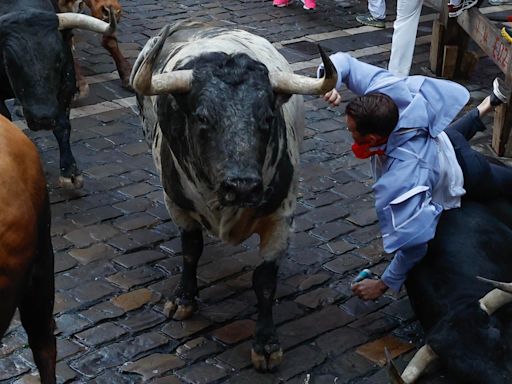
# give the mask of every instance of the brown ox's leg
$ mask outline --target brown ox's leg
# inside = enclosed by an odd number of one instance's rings
[[[197,308],[196,298],[198,294],[197,281],[196,275],[198,262],[203,249],[203,241],[202,230],[198,228],[188,230],[184,228],[181,233],[181,237],[183,258],[183,269],[180,282],[175,292],[175,300],[167,303],[164,308],[164,313],[175,320],[183,320],[189,318],[194,313]]]
[[[75,99],[79,99],[87,97],[89,94],[90,89],[86,79],[82,74],[80,65],[78,60],[76,56],[76,52],[74,43],[74,39],[72,36],[68,41],[72,51],[73,57],[73,61],[76,79],[76,83],[79,92],[78,95],[75,95]]]
[[[102,41],[102,46],[109,52],[113,59],[116,65],[120,78],[122,82],[122,87],[129,90],[134,91],[129,82],[129,79],[131,70],[131,66],[125,57],[124,57],[119,48],[117,38],[114,36],[103,36]]]
[[[33,354],[36,365],[39,371],[42,384],[56,384],[55,368],[56,362],[56,339],[54,335],[55,324],[53,318],[54,296],[54,257],[50,234],[50,214],[48,205],[46,216],[39,230],[41,238],[38,245],[38,253],[33,268],[32,278],[19,307],[22,324],[27,333],[29,344]]]
[[[290,226],[287,218],[270,218],[261,220],[256,231],[260,236],[260,253],[265,261],[255,269],[253,276],[253,286],[258,302],[258,316],[255,333],[255,338],[251,354],[251,359],[254,366],[257,370],[264,371],[274,371],[281,364],[283,353],[278,338],[275,326],[273,321],[272,308],[274,300],[276,288],[277,272],[278,271],[277,260],[286,253],[288,245],[289,231]]]

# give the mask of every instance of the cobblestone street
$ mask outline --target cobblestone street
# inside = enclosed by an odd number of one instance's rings
[[[89,96],[74,103],[71,115],[73,153],[84,174],[84,189],[75,191],[58,188],[59,158],[57,143],[52,133],[25,131],[40,149],[50,191],[56,286],[55,316],[58,340],[58,382],[113,384],[149,382],[161,384],[252,383],[328,384],[341,383],[379,384],[388,382],[382,347],[387,346],[402,370],[422,342],[422,333],[404,290],[400,295],[386,294],[379,300],[366,303],[351,295],[350,282],[363,267],[381,274],[392,256],[383,253],[372,193],[369,162],[355,159],[351,151],[352,138],[345,127],[344,105],[353,95],[344,89],[342,106],[333,109],[321,98],[305,96],[306,130],[301,155],[299,197],[289,252],[280,265],[274,316],[285,355],[283,364],[275,374],[259,374],[251,368],[250,351],[256,316],[256,298],[251,287],[252,271],[260,262],[256,235],[238,246],[230,246],[205,235],[205,247],[198,269],[200,310],[188,321],[170,321],[162,314],[164,303],[179,281],[181,270],[181,245],[177,228],[171,221],[164,205],[161,184],[143,136],[133,94],[122,88],[113,62],[96,34],[76,31],[77,54],[91,89]],[[299,0],[285,8],[274,8],[270,0],[184,0],[178,1],[122,0],[123,15],[117,31],[122,50],[132,64],[143,45],[167,23],[189,18],[245,29],[269,39],[288,60],[297,73],[313,76],[320,60],[316,44],[320,43],[327,52],[346,51],[366,62],[387,68],[396,1],[389,4],[386,29],[359,26],[354,15],[366,12],[366,2],[353,0],[318,0],[317,11],[305,11]],[[37,374],[25,333],[17,314],[0,345],[0,383],[34,383]],[[460,80],[471,92],[471,108],[489,93],[494,77],[503,75],[490,59],[482,56],[469,80]],[[425,5],[420,24],[411,74],[427,74],[432,22],[438,15]],[[492,116],[485,121],[489,129],[472,140],[479,150],[489,153]],[[441,370],[427,374],[419,383],[448,383]],[[485,2],[481,8],[488,12],[512,11],[512,6],[491,7]],[[23,120],[16,123],[26,129]]]

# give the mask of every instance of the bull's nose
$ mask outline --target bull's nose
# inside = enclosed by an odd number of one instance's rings
[[[253,205],[258,204],[262,197],[263,187],[262,179],[257,177],[247,177],[245,178],[226,178],[221,184],[220,193],[221,191],[222,199],[227,205]]]

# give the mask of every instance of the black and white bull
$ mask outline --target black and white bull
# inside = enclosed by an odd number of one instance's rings
[[[106,34],[113,34],[116,24],[113,14],[109,24],[89,16],[70,13],[56,14],[56,10],[51,0],[0,0],[0,65],[0,113],[11,120],[10,114],[4,100],[15,97],[20,103],[29,128],[33,130],[52,130],[58,142],[60,153],[60,183],[66,187],[81,187],[82,179],[70,148],[70,125],[69,116],[71,100],[76,91],[75,74],[69,40],[71,34],[59,31],[75,28],[82,28]]]
[[[272,306],[276,289],[277,261],[287,251],[290,226],[297,193],[297,168],[299,160],[299,145],[303,136],[304,118],[302,94],[322,94],[333,88],[336,82],[336,73],[328,58],[321,52],[327,68],[325,78],[315,79],[293,74],[288,63],[267,40],[244,31],[211,27],[193,22],[184,22],[164,29],[147,43],[136,62],[131,78],[138,99],[146,139],[151,146],[156,166],[160,172],[167,207],[173,220],[181,229],[183,257],[183,273],[174,301],[167,303],[166,310],[176,321],[190,317],[196,308],[197,285],[196,272],[198,261],[203,249],[202,227],[226,242],[238,244],[256,232],[260,237],[260,252],[263,262],[253,272],[253,285],[257,298],[259,312],[251,358],[255,367],[261,370],[274,370],[283,357],[272,317]]]
[[[434,238],[430,243],[427,256],[412,271],[406,282],[407,291],[415,313],[426,333],[426,345],[419,350],[401,376],[392,368],[393,383],[414,383],[433,360],[439,360],[453,377],[453,382],[468,384],[499,384],[512,383],[512,304],[512,294],[496,289],[491,290],[490,285],[481,279],[477,280],[476,276],[483,276],[501,281],[512,281],[512,204],[506,201],[496,201],[483,204],[465,200],[461,209],[450,210],[443,213]],[[512,292],[510,285],[506,289]]]

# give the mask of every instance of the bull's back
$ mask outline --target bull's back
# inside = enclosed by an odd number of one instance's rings
[[[0,289],[6,282],[6,277],[12,280],[17,275],[22,275],[30,263],[38,244],[32,239],[36,239],[41,212],[46,212],[47,196],[45,179],[37,150],[32,142],[15,126],[4,117],[0,115],[0,201],[2,212],[0,216]]]
[[[455,306],[477,301],[492,289],[488,284],[478,281],[475,276],[482,276],[496,280],[512,282],[512,255],[509,250],[512,239],[512,203],[505,201],[482,204],[466,200],[460,209],[455,209],[443,212],[436,231],[436,237],[430,242],[427,255],[410,273],[406,284],[409,297],[416,313],[422,324],[427,330]]]

